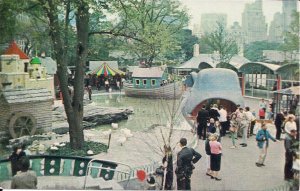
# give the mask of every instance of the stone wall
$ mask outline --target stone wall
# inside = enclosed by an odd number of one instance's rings
[[[32,89],[45,88],[50,91],[52,96],[53,96],[54,99],[55,97],[55,92],[54,83],[54,79],[53,77],[49,77],[45,79],[28,79],[26,82],[25,86],[27,86],[24,88],[28,89]]]
[[[39,132],[41,132],[45,129],[51,128],[52,124],[52,108],[51,106],[52,102],[50,101],[42,101],[44,102],[26,103],[12,104],[9,106],[6,104],[0,104],[0,132],[5,133],[3,132],[8,132],[8,121],[11,117],[13,112],[22,112],[29,113],[33,115],[37,122],[36,125],[38,133]]]

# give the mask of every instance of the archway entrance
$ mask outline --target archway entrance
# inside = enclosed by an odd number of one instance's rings
[[[218,106],[222,105],[227,111],[228,115],[236,111],[237,107],[236,108],[236,104],[231,101],[225,99],[211,98],[213,99],[208,99],[203,101],[196,106],[192,111],[192,115],[193,117],[197,116],[198,112],[202,107],[204,104],[208,110],[210,106],[212,104],[217,104]]]

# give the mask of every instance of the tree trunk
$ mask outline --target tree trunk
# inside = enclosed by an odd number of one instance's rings
[[[78,5],[77,23],[76,23],[78,34],[77,32],[78,44],[76,68],[75,80],[74,93],[74,99],[72,100],[69,92],[68,85],[68,81],[67,62],[66,55],[67,51],[65,47],[69,46],[62,39],[62,34],[67,33],[60,26],[58,16],[57,5],[51,0],[46,1],[40,0],[43,5],[47,2],[49,6],[48,9],[45,5],[45,10],[49,19],[50,34],[54,48],[54,54],[56,59],[58,70],[57,68],[57,73],[63,98],[63,102],[69,126],[70,140],[71,147],[74,149],[80,149],[83,147],[84,139],[82,124],[83,114],[83,79],[85,62],[86,58],[88,30],[88,15],[82,13],[89,11],[88,10],[87,6],[82,6],[79,2]]]
[[[89,25],[89,14],[88,10],[89,10],[88,4],[84,1],[79,1],[77,4],[76,25],[77,29],[77,49],[76,68],[75,79],[74,90],[73,107],[74,117],[74,121],[72,125],[74,125],[72,129],[70,129],[70,135],[73,134],[70,137],[70,141],[72,148],[77,149],[82,148],[84,140],[83,128],[82,124],[83,116],[83,107],[84,85],[84,78],[83,80],[85,70],[85,66],[87,54],[88,39]]]

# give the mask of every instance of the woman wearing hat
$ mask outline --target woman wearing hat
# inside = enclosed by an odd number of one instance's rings
[[[214,134],[212,134],[210,138],[210,143],[209,141],[211,153],[210,158],[210,167],[212,172],[211,174],[211,178],[216,180],[219,181],[222,179],[218,177],[218,173],[219,173],[221,165],[221,160],[222,148],[221,143],[217,141],[218,137],[218,135]]]

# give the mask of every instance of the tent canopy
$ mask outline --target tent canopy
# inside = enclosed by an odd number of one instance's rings
[[[102,75],[107,76],[115,76],[117,74],[121,75],[125,75],[125,72],[122,71],[118,69],[110,67],[107,63],[103,63],[102,65],[90,72],[87,73],[94,75],[95,73],[98,76]]]

